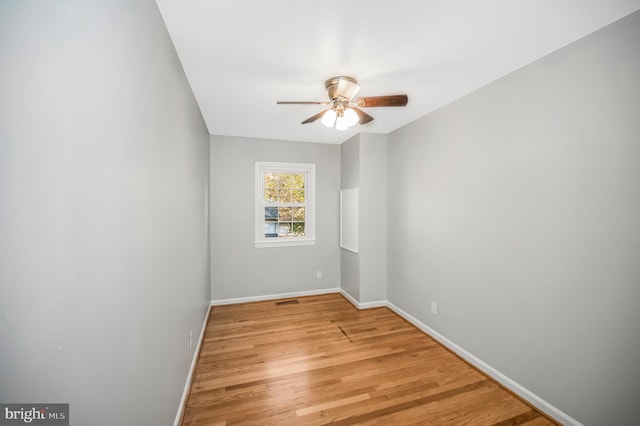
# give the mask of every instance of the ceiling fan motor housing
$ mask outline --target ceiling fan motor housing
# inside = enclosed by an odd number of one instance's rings
[[[343,98],[349,102],[358,92],[360,88],[355,78],[347,76],[338,76],[328,79],[325,83],[325,87],[331,100],[335,100],[337,98]]]

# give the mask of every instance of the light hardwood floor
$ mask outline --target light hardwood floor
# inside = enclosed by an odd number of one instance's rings
[[[327,295],[212,307],[182,425],[345,425],[459,425],[463,424],[536,426],[555,424],[385,307],[358,311],[340,294]]]

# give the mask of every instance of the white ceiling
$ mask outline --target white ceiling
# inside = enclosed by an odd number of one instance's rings
[[[639,9],[640,0],[398,0],[391,1],[349,0],[302,1],[298,0],[157,0],[160,9],[210,133],[219,135],[328,143],[340,143],[358,132],[388,133],[505,75]],[[276,101],[327,101],[324,80],[337,74],[356,77],[361,87],[359,97],[404,93],[409,95],[409,105],[403,108],[366,108],[366,112],[376,118],[373,122],[341,132],[324,127],[319,121],[301,126],[301,121],[324,109],[322,105],[276,105]]]

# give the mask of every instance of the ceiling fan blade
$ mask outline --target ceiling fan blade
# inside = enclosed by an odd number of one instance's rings
[[[321,105],[325,105],[331,103],[326,101],[325,102],[315,101],[277,101],[277,104],[306,104]]]
[[[374,118],[358,108],[352,107],[352,109],[356,112],[359,117],[359,124],[361,124],[362,125],[374,120]]]
[[[354,101],[359,107],[395,107],[406,106],[408,101],[408,96],[405,94],[401,95],[390,95],[386,96],[364,97],[359,98]]]
[[[322,117],[323,115],[327,110],[328,109],[326,109],[308,118],[301,123],[301,124],[305,124],[313,122]]]

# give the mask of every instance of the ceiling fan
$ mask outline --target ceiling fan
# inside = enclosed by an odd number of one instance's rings
[[[328,93],[329,100],[324,102],[319,102],[311,101],[307,102],[287,101],[278,101],[277,104],[307,104],[330,105],[332,106],[304,120],[301,124],[305,124],[313,122],[320,118],[322,123],[328,127],[334,127],[340,131],[345,130],[356,124],[366,124],[374,119],[359,108],[368,107],[396,107],[407,106],[408,98],[407,94],[355,98],[360,88],[355,78],[347,76],[338,76],[328,79],[325,83],[325,87]]]

